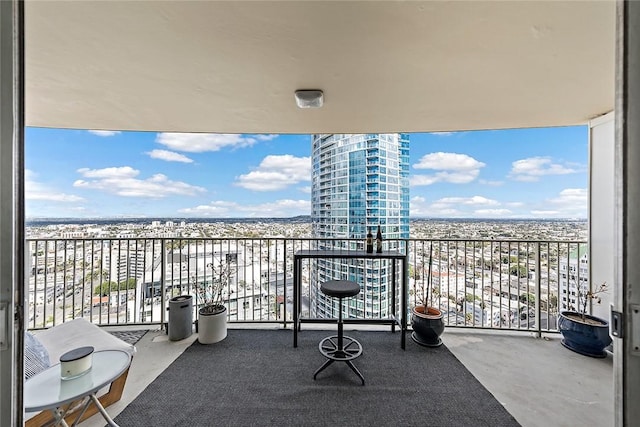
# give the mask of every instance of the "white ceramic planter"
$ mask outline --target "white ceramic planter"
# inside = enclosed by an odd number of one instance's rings
[[[216,343],[227,337],[227,310],[225,306],[225,309],[219,313],[213,314],[202,313],[202,308],[199,312],[198,327],[198,341],[202,344],[211,344]]]

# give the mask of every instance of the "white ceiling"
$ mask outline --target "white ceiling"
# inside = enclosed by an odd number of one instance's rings
[[[26,121],[28,126],[100,129],[238,133],[318,133],[409,132],[551,126],[580,124],[614,109],[615,1],[336,1],[176,1],[168,2],[146,1],[26,1]],[[295,89],[323,89],[326,103],[322,109],[298,109],[294,100]]]

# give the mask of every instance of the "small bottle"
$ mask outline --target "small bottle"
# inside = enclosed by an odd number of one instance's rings
[[[381,228],[379,224],[378,227],[376,237],[376,252],[378,253],[382,253],[382,237]]]
[[[366,236],[366,252],[369,253],[373,253],[373,236],[370,228],[368,228],[368,232]]]

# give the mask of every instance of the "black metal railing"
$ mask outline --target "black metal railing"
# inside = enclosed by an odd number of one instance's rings
[[[262,238],[116,238],[112,239],[27,239],[28,327],[33,329],[50,327],[76,317],[84,317],[99,325],[164,324],[167,320],[167,305],[171,297],[183,294],[194,294],[194,316],[204,302],[198,288],[220,278],[220,266],[226,269],[224,299],[230,322],[279,323],[286,327],[291,320],[293,309],[293,255],[297,250],[321,248],[363,249],[359,239]],[[408,272],[397,272],[408,275],[408,308],[424,302],[442,310],[447,326],[477,328],[556,332],[558,311],[577,306],[575,286],[588,286],[588,267],[585,241],[418,239],[385,240],[386,247],[408,254]],[[390,307],[389,268],[381,261],[353,261],[348,264],[313,262],[304,263],[301,276],[302,316],[316,317],[335,313],[335,309],[319,296],[317,283],[337,276],[362,279],[364,289],[357,301],[347,307],[347,316],[367,319],[387,316],[398,311],[400,306]]]

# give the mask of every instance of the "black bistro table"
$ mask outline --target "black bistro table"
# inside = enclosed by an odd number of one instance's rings
[[[304,259],[361,259],[386,260],[391,261],[392,293],[392,306],[394,311],[389,318],[371,319],[345,319],[345,323],[390,324],[393,332],[396,325],[400,326],[401,332],[401,348],[405,349],[407,322],[406,316],[408,293],[408,270],[407,255],[396,251],[384,251],[380,253],[367,253],[366,251],[344,250],[301,250],[294,253],[293,316],[293,346],[297,347],[299,329],[302,322],[330,322],[330,319],[304,319],[300,318],[302,289],[302,263]],[[400,314],[395,312],[397,298],[396,291],[397,285],[396,280],[398,270],[402,273]]]

